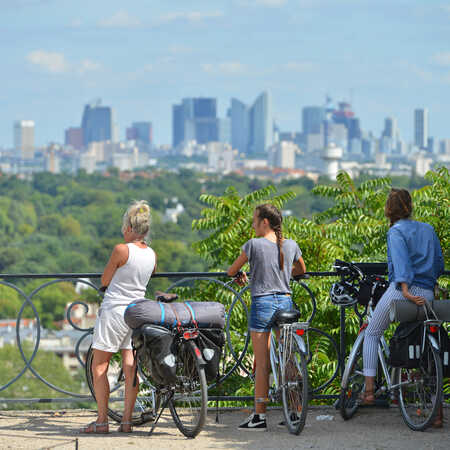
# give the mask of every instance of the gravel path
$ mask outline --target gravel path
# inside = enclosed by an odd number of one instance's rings
[[[282,418],[281,410],[273,410],[268,413],[269,432],[239,432],[235,427],[248,415],[248,409],[220,412],[219,424],[215,424],[215,413],[210,411],[205,428],[195,440],[186,439],[176,428],[169,414],[164,415],[151,437],[147,436],[148,426],[135,428],[134,434],[126,435],[116,433],[117,425],[111,424],[111,434],[85,436],[77,434],[77,429],[95,419],[95,415],[92,411],[80,410],[56,411],[10,411],[0,412],[0,449],[76,449],[75,441],[78,437],[78,446],[79,450],[120,449],[124,448],[183,449],[195,450],[208,449],[277,449],[281,450],[294,449],[361,449],[429,450],[449,448],[450,427],[447,422],[441,430],[429,430],[423,433],[410,431],[403,422],[398,409],[361,409],[351,421],[344,422],[337,411],[331,408],[314,408],[309,411],[306,425],[300,436],[291,436],[286,430],[275,426]],[[447,408],[446,415],[450,413]]]

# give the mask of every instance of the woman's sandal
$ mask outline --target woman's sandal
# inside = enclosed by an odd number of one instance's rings
[[[132,422],[121,422],[117,431],[121,433],[132,433]],[[124,428],[124,426],[129,426],[129,431],[125,431]]]
[[[109,426],[108,422],[103,423],[99,423],[94,421],[79,430],[80,434],[108,434],[109,432]],[[97,428],[105,428],[106,426],[106,430],[100,430]]]
[[[374,392],[373,390],[366,390],[368,391],[361,392],[359,399],[359,406],[373,406],[375,405],[375,401]]]

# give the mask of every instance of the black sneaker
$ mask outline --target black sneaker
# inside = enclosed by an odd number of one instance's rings
[[[291,411],[290,418],[292,423],[295,424],[296,424],[300,419],[297,414],[298,413],[292,412]],[[284,420],[277,424],[278,427],[282,427],[282,428],[286,427],[286,421]]]
[[[238,427],[239,430],[262,431],[266,431],[267,429],[267,425],[266,418],[260,418],[259,414],[254,414],[253,412],[247,420],[240,425]]]

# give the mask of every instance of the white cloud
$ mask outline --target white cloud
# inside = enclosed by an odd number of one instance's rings
[[[105,28],[134,28],[138,27],[142,25],[142,23],[139,18],[131,16],[128,12],[124,10],[120,10],[109,17],[99,20],[98,26]]]
[[[70,62],[63,53],[55,52],[51,52],[40,49],[30,52],[26,57],[27,61],[32,64],[47,72],[54,74],[75,73],[81,75],[101,69],[101,64],[86,58],[77,62]]]
[[[436,53],[433,57],[433,62],[440,66],[445,67],[450,67],[450,52],[438,52],[440,53]]]
[[[70,68],[69,62],[67,62],[63,53],[53,52],[48,52],[44,50],[36,50],[31,52],[27,56],[27,60],[31,63],[38,66],[43,69],[51,73],[55,73],[55,74],[67,72]]]
[[[284,63],[284,68],[289,71],[299,73],[308,72],[314,69],[314,67],[315,67],[313,63],[308,61],[292,61],[285,64]]]
[[[218,11],[204,12],[197,11],[187,12],[174,12],[163,15],[158,18],[157,22],[165,24],[177,21],[197,22],[201,22],[206,20],[218,18],[223,17],[224,12],[216,10]]]
[[[246,66],[239,62],[235,61],[231,61],[229,62],[224,62],[216,64],[207,63],[201,64],[202,70],[208,73],[213,74],[217,74],[236,75],[244,73],[246,70]]]

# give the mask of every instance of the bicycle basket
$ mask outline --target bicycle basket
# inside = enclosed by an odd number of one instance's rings
[[[333,284],[330,290],[330,296],[331,300],[335,305],[340,306],[351,306],[356,303],[358,299],[357,296],[358,292],[356,288],[351,284],[344,281],[333,283]]]

